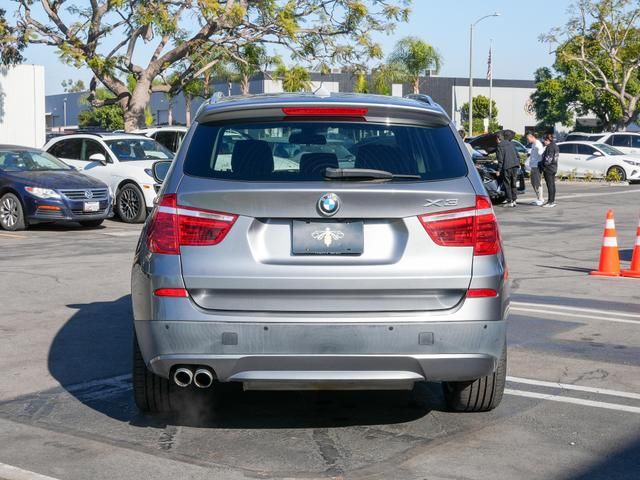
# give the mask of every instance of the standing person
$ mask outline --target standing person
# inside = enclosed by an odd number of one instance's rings
[[[527,140],[531,148],[531,152],[528,161],[530,168],[530,178],[531,184],[536,195],[535,205],[540,206],[544,205],[542,182],[542,173],[540,167],[540,165],[545,148],[541,141],[539,140],[534,132],[529,132],[527,135]]]
[[[503,181],[503,186],[506,196],[506,201],[503,207],[516,207],[517,193],[517,182],[518,170],[520,166],[520,162],[518,154],[512,142],[506,138],[503,132],[497,132],[497,148],[496,155],[498,163],[497,175],[502,177]]]
[[[558,168],[559,148],[555,142],[553,133],[547,133],[544,137],[545,150],[542,157],[541,168],[547,186],[548,194],[548,201],[542,207],[551,208],[556,207],[555,199],[556,191],[555,178]]]

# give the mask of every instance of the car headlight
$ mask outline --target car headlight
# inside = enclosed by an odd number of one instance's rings
[[[55,191],[51,189],[36,187],[27,186],[25,189],[27,192],[39,198],[44,199],[60,199],[61,195]]]
[[[640,166],[640,162],[628,160],[624,159],[626,160],[622,160],[626,163],[635,166]]]
[[[152,178],[154,178],[153,174],[153,170],[149,168],[147,168],[145,169],[144,170],[146,174],[147,172],[147,176],[148,175]]]

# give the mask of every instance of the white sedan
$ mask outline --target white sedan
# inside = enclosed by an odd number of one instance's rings
[[[560,151],[558,166],[558,173],[568,173],[572,172],[578,177],[592,176],[597,177],[605,177],[611,175],[621,180],[640,180],[640,157],[626,154],[615,148],[603,143],[593,143],[581,141],[571,141],[558,144]]]

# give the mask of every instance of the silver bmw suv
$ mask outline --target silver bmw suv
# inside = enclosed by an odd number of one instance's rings
[[[506,372],[506,317],[509,300],[506,268],[497,221],[489,199],[468,153],[445,112],[427,97],[404,98],[348,94],[331,95],[287,94],[221,99],[203,105],[164,180],[157,203],[141,234],[132,271],[132,293],[135,328],[133,377],[136,404],[143,411],[157,412],[175,409],[176,397],[197,389],[217,389],[221,382],[241,382],[245,389],[412,389],[417,382],[442,382],[446,404],[455,411],[485,411],[495,408],[502,398]]]

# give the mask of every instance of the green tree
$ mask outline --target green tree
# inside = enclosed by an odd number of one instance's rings
[[[124,116],[123,111],[119,104],[114,103],[99,107],[89,106],[89,109],[81,111],[78,116],[78,123],[81,128],[92,127],[98,127],[107,130],[115,130],[124,128]],[[109,91],[103,88],[98,88],[95,92],[96,97],[103,101],[113,97]],[[81,100],[82,103],[89,103],[86,97]]]
[[[409,13],[409,0],[146,0],[93,0],[89,2],[77,0],[13,0],[19,4],[17,11],[20,37],[32,42],[55,47],[63,60],[78,67],[85,66],[93,73],[89,101],[95,106],[118,103],[124,112],[126,131],[144,126],[144,112],[153,91],[178,91],[192,78],[198,78],[225,58],[220,52],[239,57],[242,47],[252,44],[276,44],[289,50],[296,61],[337,64],[362,64],[369,58],[380,54],[380,48],[371,36],[390,31],[398,21],[407,21]],[[105,86],[114,96],[102,100],[96,97],[98,85]],[[168,73],[180,67],[180,75],[174,79],[175,83],[168,83]],[[134,90],[129,89],[126,80],[127,75],[133,75],[137,80]],[[152,54],[145,56],[138,54],[142,42]],[[158,78],[165,79],[162,85],[154,83]],[[201,63],[201,58],[212,59]]]
[[[65,93],[73,93],[86,91],[86,86],[82,80],[77,80],[75,82],[71,79],[61,81],[61,85],[63,88]]]
[[[442,64],[442,57],[434,47],[428,43],[416,37],[409,36],[399,41],[395,46],[393,51],[389,57],[388,62],[399,66],[406,74],[407,79],[412,85],[414,94],[420,93],[420,76],[424,74],[427,70],[432,70],[438,73]]]
[[[6,12],[4,9],[0,9],[0,65],[11,65],[21,63],[23,60],[22,52],[25,46],[24,42],[17,29],[9,24],[6,19]]]
[[[382,63],[372,70],[372,90],[376,93],[384,95],[390,95],[392,92],[392,84],[397,83],[403,83],[406,79],[406,73],[398,64],[392,63]]]
[[[489,98],[482,95],[478,95],[473,98],[473,114],[474,112],[473,129],[474,132],[485,132],[484,119],[489,118]],[[499,130],[499,126],[497,121],[498,115],[498,111],[495,100],[491,100],[492,107],[491,110],[491,116],[489,124],[489,131],[492,132]],[[467,101],[461,108],[461,116],[463,123],[463,128],[469,132],[469,104]]]
[[[369,84],[367,80],[366,74],[362,72],[358,72],[355,74],[354,91],[356,93],[369,93],[370,89]]]
[[[309,70],[299,65],[296,65],[290,68],[278,61],[277,67],[274,73],[276,78],[282,82],[282,87],[285,92],[292,92],[311,91],[312,87],[311,80],[311,76]]]
[[[566,25],[555,29],[540,38],[555,46],[556,61],[555,67],[567,82],[565,86],[569,92],[567,98],[580,108],[587,111],[589,106],[600,106],[599,117],[609,124],[614,124],[621,129],[638,119],[640,96],[640,79],[639,75],[640,63],[640,3],[634,0],[579,0],[573,4],[573,13]],[[611,109],[612,103],[617,103],[617,108]]]

